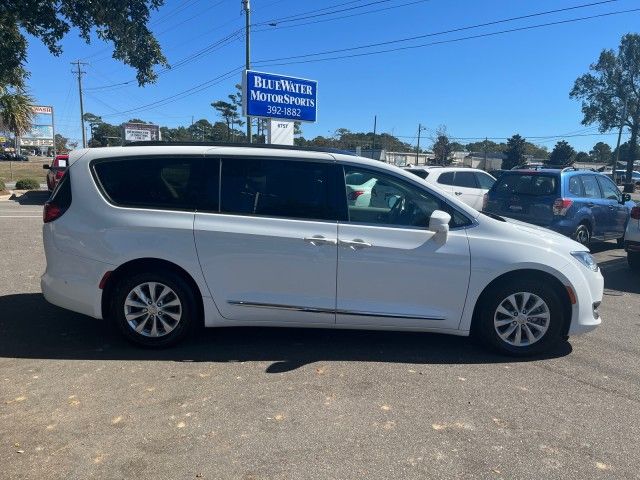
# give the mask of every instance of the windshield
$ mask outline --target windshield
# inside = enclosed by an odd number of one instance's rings
[[[494,186],[493,192],[520,195],[543,196],[556,194],[558,190],[558,177],[554,175],[544,175],[538,174],[525,173],[521,174],[506,174],[501,176]]]

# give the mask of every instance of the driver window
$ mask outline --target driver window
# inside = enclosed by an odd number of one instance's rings
[[[436,210],[444,210],[452,216],[451,226],[462,226],[469,223],[468,219],[435,196],[426,191],[393,176],[374,171],[351,167],[345,167],[345,175],[347,194],[349,218],[349,222],[420,228],[427,228],[432,213]],[[367,182],[360,182],[349,184],[356,178],[367,179]]]

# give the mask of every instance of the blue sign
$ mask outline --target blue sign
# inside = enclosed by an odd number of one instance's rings
[[[258,117],[305,122],[315,122],[317,117],[317,85],[316,81],[248,70],[245,72],[243,80],[243,112],[245,116]]]

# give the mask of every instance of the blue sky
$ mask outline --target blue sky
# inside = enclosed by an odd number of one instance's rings
[[[597,128],[581,126],[580,104],[567,96],[576,77],[586,72],[604,48],[617,48],[623,34],[640,30],[640,11],[571,23],[373,55],[326,61],[255,67],[259,70],[318,80],[318,123],[303,125],[304,137],[328,136],[341,127],[356,131],[372,131],[374,114],[378,119],[378,132],[388,132],[414,144],[419,122],[427,127],[422,145],[428,145],[437,126],[446,125],[448,133],[465,143],[476,137],[503,138],[518,132],[536,143],[552,148],[558,138],[531,138],[547,136],[578,135],[566,138],[577,149],[588,151],[600,139],[615,146],[616,135],[597,136]],[[30,38],[28,67],[31,71],[30,89],[40,104],[55,106],[57,131],[73,139],[81,138],[77,86],[70,62],[80,59],[90,64],[84,67],[85,111],[101,115],[111,123],[120,123],[134,117],[170,126],[189,125],[192,117],[218,120],[209,103],[227,96],[241,80],[241,73],[217,80],[190,95],[175,96],[244,64],[244,39],[241,34],[184,65],[160,75],[158,83],[141,88],[134,82],[116,87],[92,89],[129,81],[136,76],[132,69],[110,58],[110,45],[98,40],[87,46],[73,29],[62,42],[64,53],[54,58],[38,40]],[[554,1],[474,0],[371,0],[349,1],[329,0],[251,0],[253,24],[281,19],[276,26],[255,26],[251,42],[253,62],[358,46],[449,30],[508,18],[591,3],[596,0]],[[152,14],[150,26],[156,34],[171,65],[241,29],[244,23],[240,0],[168,0],[160,10]],[[638,0],[617,0],[609,3],[380,47],[376,49],[410,46],[636,8],[640,7]],[[120,114],[162,99],[169,99],[155,108]],[[305,21],[291,22],[286,17],[313,11]],[[376,48],[356,50],[348,53],[371,52]],[[331,15],[324,14],[335,10],[344,10]]]

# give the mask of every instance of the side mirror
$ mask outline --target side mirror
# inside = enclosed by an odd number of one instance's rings
[[[631,200],[631,195],[628,193],[623,193],[622,196],[622,202],[620,203],[625,203]]]
[[[439,234],[444,236],[445,241],[449,231],[449,223],[452,217],[447,213],[440,210],[435,210],[432,214],[430,218],[428,230],[435,233],[437,235]]]
[[[46,164],[44,164],[43,163],[42,168],[46,170],[50,169],[50,165]]]

